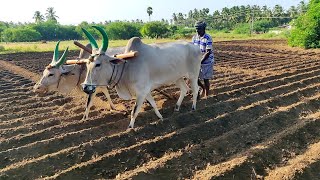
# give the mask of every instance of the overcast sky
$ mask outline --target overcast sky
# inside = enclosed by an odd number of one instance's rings
[[[141,19],[144,21],[148,21],[148,15],[146,12],[147,7],[151,6],[153,9],[153,13],[151,17],[152,20],[171,19],[173,13],[177,13],[181,12],[187,14],[189,10],[206,8],[210,8],[210,15],[216,10],[220,10],[224,7],[230,7],[238,5],[255,5],[273,7],[277,4],[281,5],[286,10],[291,6],[297,6],[301,0],[217,0],[148,0],[89,0],[85,1],[81,0],[6,0],[1,2],[0,21],[11,22],[34,22],[33,16],[35,11],[40,11],[44,16],[48,7],[53,7],[58,17],[58,22],[62,24],[72,24],[77,25],[83,21],[92,22],[103,22],[107,20],[124,20]],[[303,0],[307,3],[309,0]]]

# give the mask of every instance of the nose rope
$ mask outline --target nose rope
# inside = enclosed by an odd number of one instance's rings
[[[90,77],[90,84],[92,85],[93,84],[92,81],[92,74],[91,69],[89,73],[90,73],[89,79]]]
[[[60,74],[58,81],[56,89],[57,88],[58,90],[60,83],[62,74],[61,76]]]
[[[85,67],[82,63],[80,66],[81,66],[79,74],[79,77],[77,82],[77,86],[79,86],[80,80],[83,72],[84,72]]]

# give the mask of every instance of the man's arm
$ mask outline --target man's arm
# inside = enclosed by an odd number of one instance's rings
[[[201,63],[202,63],[207,59],[208,59],[211,52],[211,49],[206,49],[206,53],[202,56]]]

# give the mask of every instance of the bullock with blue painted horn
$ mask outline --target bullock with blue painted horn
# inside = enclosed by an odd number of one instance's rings
[[[133,58],[129,61],[125,61],[109,56],[104,53],[108,46],[108,37],[106,33],[100,26],[92,26],[100,32],[103,38],[102,46],[98,48],[97,44],[91,34],[84,29],[82,29],[90,41],[93,47],[95,47],[87,64],[88,69],[86,78],[83,84],[83,90],[89,94],[93,92],[96,87],[108,85],[115,87],[119,97],[127,100],[136,97],[136,101],[131,113],[131,120],[128,128],[133,128],[135,120],[145,99],[151,104],[154,109],[157,116],[161,119],[163,119],[150,92],[163,85],[175,83],[181,90],[180,96],[176,104],[175,110],[179,111],[180,106],[189,88],[184,81],[184,77],[189,78],[193,95],[192,104],[192,110],[196,109],[197,94],[199,88],[197,84],[200,68],[201,53],[198,47],[190,43],[181,41],[177,42],[148,45],[143,43],[140,38],[136,37],[130,39],[126,46],[125,53],[133,51],[138,51],[139,55]]]
[[[59,60],[59,46],[60,42],[58,42],[54,51],[53,59],[51,63],[47,66],[43,72],[42,78],[37,83],[34,87],[34,92],[41,94],[52,91],[57,91],[61,93],[70,93],[72,90],[77,89],[81,90],[81,84],[85,78],[87,69],[85,64],[79,65],[76,64],[72,65],[65,65],[66,59],[67,49]],[[93,103],[96,92],[88,99],[86,106],[85,112],[83,118],[84,119],[88,119],[89,111]],[[108,91],[107,87],[102,87],[98,90],[103,92],[107,98],[109,103],[112,110],[116,109],[114,104],[113,104]],[[88,58],[90,54],[82,50],[81,49],[78,59]],[[119,48],[116,52],[119,53],[124,51],[123,48]],[[91,45],[89,44],[85,47],[91,49]]]

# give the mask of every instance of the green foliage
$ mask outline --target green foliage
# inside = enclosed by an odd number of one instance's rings
[[[320,48],[320,0],[310,0],[309,8],[308,9],[306,13],[298,18],[295,22],[295,26],[291,33],[291,37],[290,35],[288,42],[290,46],[296,46],[306,48]]]
[[[2,33],[5,29],[9,28],[8,27],[7,23],[3,22],[0,22],[0,42],[3,38],[2,37]]]
[[[253,30],[256,32],[261,32],[266,33],[272,26],[272,22],[268,20],[262,20],[254,22],[253,26]]]
[[[44,40],[58,40],[57,33],[60,25],[53,21],[47,21],[45,22],[41,22],[37,24],[34,24],[30,25],[31,27],[41,34],[41,39]]]
[[[95,39],[100,39],[101,37],[100,33],[94,28],[93,29],[92,25],[97,25],[95,24],[89,24],[88,22],[84,21],[85,22],[81,22],[75,29],[75,30],[82,38],[83,39],[87,39],[87,38],[83,32],[82,32],[81,28],[83,28],[89,32]]]
[[[250,24],[248,23],[240,23],[239,25],[238,23],[233,31],[235,34],[250,34]]]
[[[35,30],[30,28],[20,27],[18,28],[9,28],[4,30],[2,34],[4,40],[8,42],[24,42],[39,41],[41,37],[41,34]]]
[[[76,31],[76,26],[71,25],[67,26],[69,25],[63,26],[59,25],[56,31],[56,35],[57,39],[62,40],[67,40],[82,39],[81,34]]]
[[[154,38],[163,38],[168,37],[170,31],[169,30],[166,24],[165,24],[161,22],[155,21],[157,22],[152,22],[144,24],[141,30],[141,34],[145,37]]]
[[[191,37],[195,34],[195,30],[194,28],[190,28],[180,27],[180,28],[176,30],[176,31],[171,34],[171,37],[174,39],[178,39],[193,38]]]
[[[140,29],[143,26],[137,23],[121,22],[112,22],[106,26],[106,30],[110,39],[114,40],[125,39],[129,39],[132,37],[139,37],[141,36]]]

